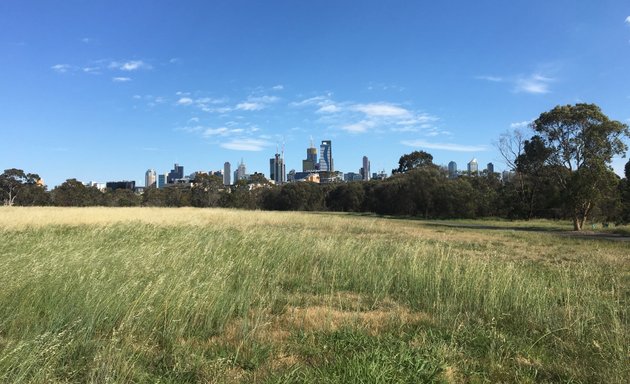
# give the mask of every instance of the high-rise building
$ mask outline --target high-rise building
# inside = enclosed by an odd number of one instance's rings
[[[334,164],[332,154],[332,146],[330,140],[324,140],[321,142],[320,149],[319,170],[321,171],[334,172]]]
[[[227,185],[231,185],[231,166],[230,162],[226,162],[224,163],[223,180],[223,184],[227,186]]]
[[[307,154],[306,159],[302,161],[302,166],[303,172],[311,171],[316,170],[318,166],[317,157],[317,150],[313,145],[312,140],[309,148],[307,148]]]
[[[452,161],[450,161],[448,165],[448,172],[449,178],[456,178],[457,176],[457,166],[456,162]]]
[[[246,168],[246,166],[242,159],[238,166],[236,171],[234,171],[234,181],[235,183],[240,180],[244,180],[247,179]]]
[[[369,160],[367,156],[363,156],[363,165],[361,174],[364,181],[369,181],[370,179],[371,174],[370,173],[370,164]]]
[[[474,158],[468,163],[467,167],[469,175],[478,174],[478,163],[476,158]]]
[[[493,175],[494,173],[494,166],[492,162],[491,162],[487,164],[487,174],[489,175]]]
[[[167,182],[168,174],[160,174],[159,176],[158,174],[157,187],[159,188],[163,188],[166,186]]]
[[[175,181],[175,180],[184,178],[184,168],[183,166],[179,166],[179,164],[175,163],[174,166],[173,170],[171,170],[168,174],[167,179],[167,183],[171,184],[176,182]]]
[[[157,175],[155,170],[151,169],[150,169],[146,171],[145,176],[145,186],[146,188],[153,187],[157,187]]]
[[[286,182],[286,176],[284,160],[282,154],[276,153],[274,157],[270,159],[270,180],[273,180],[277,185],[282,184]]]

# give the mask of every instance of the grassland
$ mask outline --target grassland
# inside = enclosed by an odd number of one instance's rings
[[[444,227],[420,221],[333,214],[258,212],[227,210],[125,208],[1,208],[0,221],[0,383],[55,383],[310,382],[314,383],[421,382],[630,382],[630,339],[628,306],[630,297],[630,243],[559,236],[556,232]]]

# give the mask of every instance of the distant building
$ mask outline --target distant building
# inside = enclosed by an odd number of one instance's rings
[[[223,184],[227,186],[227,185],[231,185],[231,166],[230,162],[226,162],[224,163],[223,178]]]
[[[146,188],[153,187],[157,187],[157,175],[155,170],[151,169],[150,169],[146,171],[145,176],[145,186]]]
[[[286,182],[286,176],[284,160],[282,154],[276,153],[274,157],[270,159],[270,180],[274,182],[277,186]]]
[[[84,185],[98,189],[100,191],[105,191],[107,187],[106,184],[106,183],[95,182],[91,181],[91,182],[84,183]]]
[[[348,172],[344,174],[344,181],[349,182],[355,181],[359,181],[364,180],[364,176],[362,174],[353,172]]]
[[[168,174],[167,179],[167,183],[170,184],[175,183],[176,180],[185,178],[184,177],[184,167],[180,166],[176,163],[175,162],[173,170],[171,170]]]
[[[478,174],[478,163],[476,158],[474,158],[468,163],[467,167],[468,173],[471,175]]]
[[[456,178],[458,173],[457,166],[456,162],[452,161],[448,163],[448,172],[449,178]]]
[[[240,180],[247,180],[246,166],[242,159],[236,171],[234,171],[234,183],[238,182]]]
[[[294,181],[297,182],[305,182],[320,183],[320,174],[317,172],[296,172],[294,175]]]
[[[113,191],[120,189],[125,189],[132,190],[132,192],[135,188],[135,181],[117,181],[115,182],[107,182],[106,184],[106,188]]]
[[[319,170],[326,172],[334,172],[334,163],[332,155],[332,144],[330,140],[325,140],[321,142],[320,149]]]
[[[373,173],[372,175],[372,179],[375,180],[385,180],[388,176],[384,169],[381,172],[377,173]]]
[[[363,156],[363,166],[361,170],[362,178],[365,181],[369,181],[371,177],[370,172],[370,164],[369,160],[367,156]]]
[[[159,176],[158,174],[157,187],[159,188],[163,188],[166,186],[167,182],[168,174],[160,174]]]
[[[289,171],[287,175],[287,181],[290,183],[295,181],[296,171],[293,169]]]
[[[494,166],[492,162],[491,162],[487,164],[487,168],[486,168],[488,176],[489,175],[493,175],[494,173]]]
[[[302,171],[305,172],[316,170],[319,166],[317,159],[317,150],[313,145],[312,140],[309,148],[307,148],[307,154],[306,159],[302,161]]]

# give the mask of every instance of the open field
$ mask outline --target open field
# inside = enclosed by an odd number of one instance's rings
[[[241,382],[409,382],[630,382],[630,248],[627,242],[575,238],[548,231],[524,231],[517,228],[490,230],[442,226],[429,222],[341,214],[258,212],[214,209],[90,208],[0,208],[0,382],[14,383]]]

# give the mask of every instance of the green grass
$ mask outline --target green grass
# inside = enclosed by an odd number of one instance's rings
[[[600,382],[630,382],[628,304],[630,296],[630,257],[627,243],[562,237],[554,233],[439,227],[417,221],[341,215],[184,209],[0,209],[0,382],[22,383],[233,382]]]

